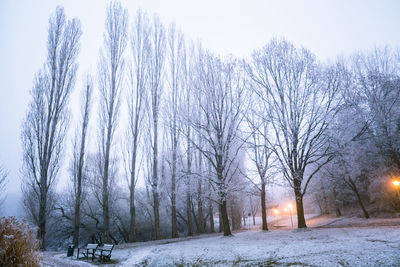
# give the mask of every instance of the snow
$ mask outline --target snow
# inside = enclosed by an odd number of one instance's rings
[[[280,225],[286,225],[286,228],[265,232],[254,230],[237,233],[230,237],[224,237],[218,234],[185,238],[128,244],[118,246],[113,252],[112,259],[116,261],[118,266],[249,266],[274,266],[278,265],[289,266],[400,266],[400,219],[372,219],[320,216],[309,216],[307,223],[310,228],[304,230],[290,229],[287,218],[282,218],[275,221]],[[90,262],[80,261],[73,258],[66,259],[65,253],[46,259],[44,262],[56,264],[41,264],[45,266],[92,266]],[[270,229],[274,229],[272,222]],[[63,265],[61,260],[65,260]]]
[[[346,228],[316,229],[299,231],[295,230],[278,230],[267,232],[255,231],[239,233],[231,237],[214,237],[136,249],[127,260],[121,262],[121,266],[175,266],[179,264],[187,265],[216,266],[229,266],[235,264],[251,265],[269,264],[297,266],[309,265],[314,266],[400,266],[400,260],[399,254],[400,234],[400,228],[389,227],[376,229],[366,228]]]
[[[76,260],[76,255],[73,257],[68,257],[66,256],[66,252],[61,254],[60,253],[48,252],[43,252],[41,256],[42,256],[41,266],[44,267],[56,267],[60,266],[71,267],[92,267],[93,265],[88,262],[83,261],[81,260]]]

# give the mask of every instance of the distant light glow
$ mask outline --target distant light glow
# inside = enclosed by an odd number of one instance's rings
[[[400,185],[400,181],[396,180],[392,181],[393,185],[396,187],[398,187]]]

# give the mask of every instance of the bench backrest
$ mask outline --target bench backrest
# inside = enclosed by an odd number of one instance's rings
[[[113,249],[114,245],[112,244],[104,244],[102,248],[102,250],[112,251],[111,250]]]
[[[98,245],[99,244],[88,244],[86,248],[87,249],[97,249]]]

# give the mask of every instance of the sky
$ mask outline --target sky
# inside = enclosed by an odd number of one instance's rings
[[[311,50],[321,61],[334,60],[339,55],[347,55],[360,50],[364,51],[377,46],[387,45],[393,47],[400,48],[400,1],[376,0],[327,0],[323,1],[287,0],[266,1],[258,0],[204,0],[200,1],[178,0],[122,0],[122,6],[127,7],[131,19],[139,7],[151,15],[156,13],[166,25],[174,22],[186,36],[196,41],[201,41],[204,47],[221,55],[232,54],[238,57],[249,57],[254,49],[262,47],[275,37],[283,37],[298,46],[303,46]],[[46,46],[48,19],[58,5],[63,6],[68,18],[76,17],[81,20],[83,33],[80,52],[77,88],[71,98],[71,105],[76,104],[78,92],[82,85],[80,79],[86,72],[95,70],[104,31],[105,13],[108,1],[103,0],[77,1],[43,0],[39,1],[17,0],[0,0],[0,164],[9,171],[9,181],[7,187],[8,196],[5,204],[6,208],[3,212],[8,215],[16,214],[15,204],[20,195],[20,181],[22,161],[22,152],[20,140],[20,129],[29,102],[31,98],[29,92],[32,86],[35,73],[42,67],[46,58]],[[66,177],[60,177],[61,189]],[[60,176],[66,175],[64,170]]]

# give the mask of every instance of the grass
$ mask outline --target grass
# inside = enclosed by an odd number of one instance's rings
[[[100,266],[105,265],[110,265],[112,266],[117,264],[121,262],[120,261],[116,259],[111,259],[108,261],[102,262],[97,259],[96,259],[92,261],[91,258],[87,259],[85,257],[81,257],[81,258],[75,260],[80,261],[86,262],[91,264]]]
[[[259,260],[245,259],[239,256],[235,260],[231,261],[227,260],[221,260],[207,261],[201,258],[197,258],[195,261],[187,262],[182,258],[177,262],[173,263],[177,267],[190,267],[213,266],[241,266],[245,267],[256,266],[263,267],[286,266],[308,266],[310,265],[300,262],[282,262],[283,258],[275,257],[270,257],[264,260]],[[146,266],[148,265],[143,265]]]

